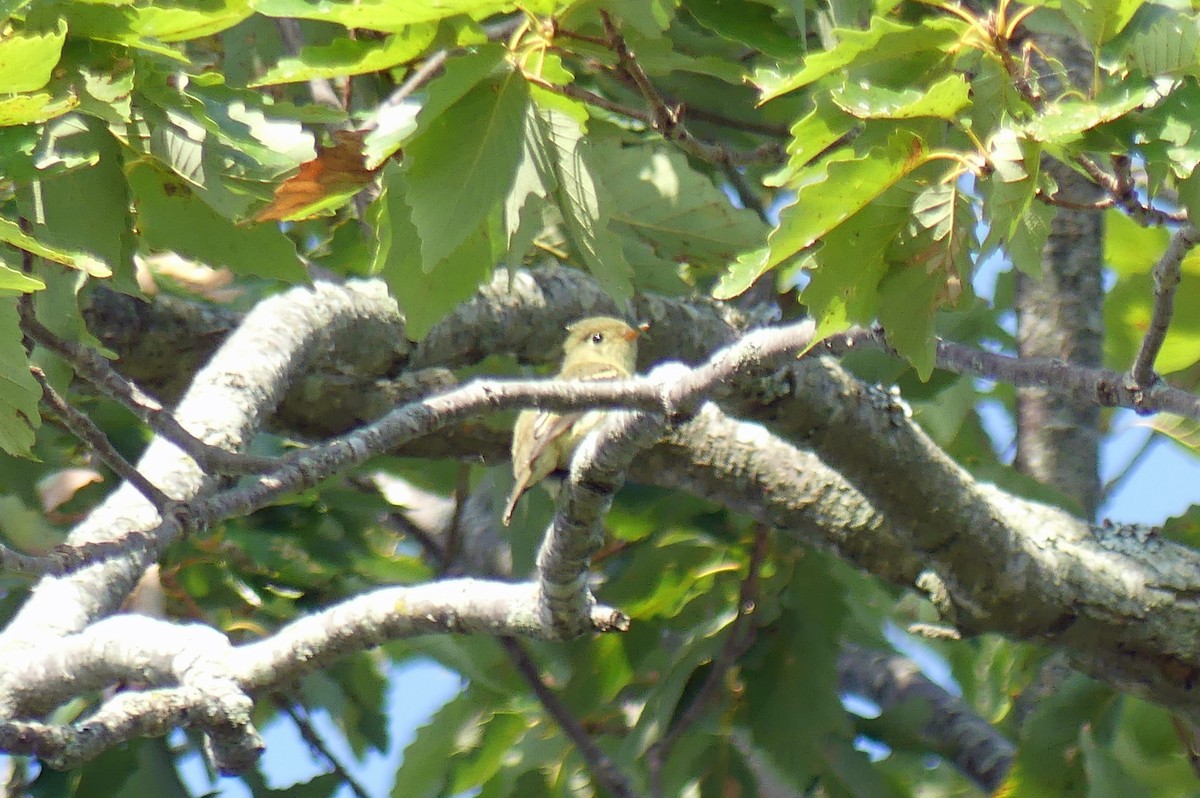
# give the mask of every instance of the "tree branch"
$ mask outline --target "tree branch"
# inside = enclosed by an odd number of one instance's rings
[[[542,679],[536,664],[524,646],[517,639],[502,637],[498,641],[507,653],[518,673],[530,687],[541,704],[575,746],[597,783],[620,798],[634,798],[638,796],[629,779],[591,737],[583,726]]]
[[[1152,271],[1154,300],[1151,320],[1130,371],[1130,380],[1143,391],[1153,385],[1159,379],[1154,370],[1154,363],[1165,340],[1173,314],[1175,293],[1181,278],[1181,265],[1184,258],[1200,241],[1200,231],[1190,223],[1175,232],[1166,251],[1155,264]]]

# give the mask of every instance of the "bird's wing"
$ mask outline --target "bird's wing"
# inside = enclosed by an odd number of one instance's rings
[[[527,454],[527,461],[531,466],[538,461],[549,445],[559,437],[569,431],[572,425],[585,414],[581,412],[562,414],[548,413],[538,413],[533,424],[532,444]]]

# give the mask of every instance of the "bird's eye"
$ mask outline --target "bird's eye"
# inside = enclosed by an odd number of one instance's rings
[[[601,344],[604,340],[604,334],[597,332],[593,333],[590,339],[592,343],[597,345]]]

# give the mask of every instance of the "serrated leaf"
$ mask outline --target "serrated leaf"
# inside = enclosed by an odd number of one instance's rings
[[[49,82],[54,68],[60,59],[68,28],[64,20],[58,19],[53,30],[44,31],[30,30],[10,30],[0,33],[0,94],[30,92],[42,89]]]
[[[470,297],[491,274],[495,261],[492,256],[487,220],[468,234],[460,247],[431,269],[426,269],[420,252],[418,233],[412,221],[412,211],[406,200],[407,181],[396,166],[390,165],[384,170],[383,191],[378,201],[379,215],[377,226],[379,240],[374,262],[374,270],[383,277],[405,316],[407,336],[412,340],[421,340],[436,322],[460,302]]]
[[[433,24],[417,24],[379,40],[338,38],[328,45],[312,45],[303,47],[297,56],[283,58],[250,85],[256,87],[320,79],[337,78],[384,70],[416,58],[432,43],[437,29]]]
[[[791,126],[789,140],[786,148],[789,158],[787,166],[764,178],[764,185],[778,187],[792,184],[799,173],[814,158],[851,132],[859,123],[839,109],[824,94],[816,99],[816,108]]]
[[[821,247],[816,254],[817,268],[811,270],[810,281],[799,298],[808,306],[818,325],[816,339],[841,331],[855,323],[869,323],[877,317],[879,309],[878,284],[887,270],[884,254],[895,239],[902,234],[909,220],[907,203],[886,201],[890,195],[886,195],[869,219],[858,215],[823,238]]]
[[[1045,106],[1034,119],[1022,126],[1022,133],[1032,140],[1057,144],[1068,143],[1087,131],[1118,118],[1150,102],[1157,90],[1151,85],[1132,82],[1125,82],[1094,100],[1081,100],[1071,97]]]
[[[428,271],[456,250],[506,196],[521,156],[525,113],[529,97],[527,83],[518,73],[510,72],[498,80],[490,80],[474,87],[414,137],[406,149],[406,196],[419,237],[422,260]]]
[[[1089,44],[1096,47],[1108,41],[1121,32],[1132,18],[1134,14],[1146,0],[1061,0],[1062,11]]]
[[[1149,29],[1134,36],[1126,50],[1128,59],[1135,67],[1148,76],[1200,76],[1200,18],[1194,15],[1181,14],[1174,10],[1168,14],[1160,16]]]
[[[1008,250],[1012,262],[1022,272],[1039,280],[1042,272],[1042,251],[1051,231],[1051,224],[1056,212],[1054,207],[1045,203],[1031,202],[1026,212],[1018,216],[1018,222],[1009,239]]]
[[[918,137],[906,131],[900,131],[883,147],[877,148],[864,158],[831,159],[815,167],[812,178],[797,191],[796,200],[781,212],[779,225],[769,238],[770,255],[767,265],[774,266],[813,245],[819,238],[863,209],[877,197],[924,162],[925,147]]]
[[[538,160],[551,170],[543,176],[544,184],[557,186],[554,195],[564,220],[565,231],[573,250],[610,295],[620,300],[632,296],[631,269],[609,228],[609,208],[594,177],[582,131],[576,120],[554,109],[538,108],[535,145],[546,154]]]
[[[715,186],[709,178],[694,171],[683,155],[663,147],[623,147],[610,140],[592,139],[596,179],[609,189],[612,231],[645,242],[654,260],[648,263],[638,262],[639,269],[674,269],[677,264],[685,263],[698,267],[721,267],[746,250],[761,247],[765,242],[767,226],[754,212],[733,207],[726,194]]]
[[[832,92],[832,100],[847,113],[860,119],[905,119],[921,117],[934,117],[949,120],[957,119],[961,111],[970,104],[969,85],[961,75],[954,74],[947,76],[928,87],[898,90],[862,82],[847,82]]]
[[[34,441],[34,432],[40,423],[38,407],[42,392],[40,387],[29,372],[29,365],[22,342],[22,333],[19,326],[16,297],[0,297],[0,448],[12,456],[27,456]]]
[[[275,225],[262,225],[246,228],[237,226],[208,207],[184,181],[143,159],[127,167],[128,181],[137,210],[137,223],[143,245],[151,249],[171,251],[214,267],[225,266],[239,273],[293,281],[302,280],[304,275],[293,244]]]
[[[758,278],[769,270],[769,250],[764,247],[740,255],[721,277],[712,290],[712,296],[719,300],[727,300],[738,296],[748,289]]]
[[[785,74],[763,70],[756,71],[753,81],[760,91],[762,103],[810,84],[826,75],[890,59],[908,57],[920,51],[950,52],[965,31],[965,22],[941,17],[929,17],[918,25],[906,25],[875,16],[868,30],[836,29],[833,33],[838,42],[833,48],[809,56],[799,71]]]
[[[510,266],[519,265],[525,253],[525,248],[531,244],[541,226],[540,215],[536,213],[538,201],[546,199],[557,187],[557,183],[546,183],[554,177],[553,165],[546,161],[548,154],[546,147],[538,146],[538,112],[535,104],[531,103],[526,106],[521,158],[510,191],[505,199],[503,211],[506,246]]]

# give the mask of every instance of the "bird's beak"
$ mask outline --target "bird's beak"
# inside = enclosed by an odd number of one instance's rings
[[[648,322],[644,322],[624,334],[624,339],[631,342],[635,340],[640,336],[646,333],[650,329],[650,325]]]

